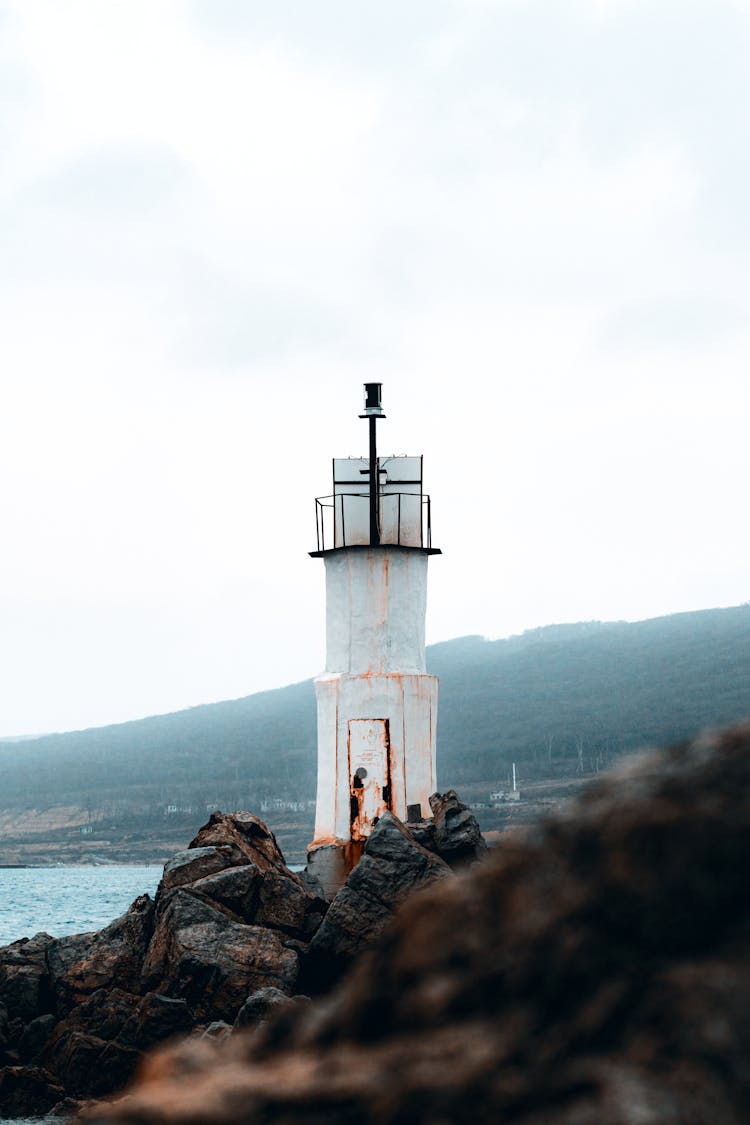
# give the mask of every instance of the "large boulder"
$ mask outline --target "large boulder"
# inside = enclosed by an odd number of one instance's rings
[[[201,900],[183,887],[169,892],[160,905],[155,932],[143,966],[142,982],[145,990],[157,990],[169,996],[186,1000],[197,1020],[224,1019],[232,1023],[248,993],[270,984],[288,992],[293,988],[298,972],[298,954],[293,950],[285,947],[280,936],[266,928],[238,923],[209,903]]]
[[[145,1050],[164,1040],[188,1033],[195,1023],[186,1000],[166,997],[157,993],[149,993],[144,997],[132,1019],[123,1029],[120,1038],[126,1043],[134,1045],[141,1050]]]
[[[253,863],[259,870],[264,872],[270,868],[288,871],[283,856],[274,835],[258,817],[248,812],[235,812],[229,815],[218,811],[211,814],[209,821],[200,830],[189,846],[190,849],[235,846],[248,862]]]
[[[16,1037],[13,1029],[20,1031],[35,1018],[52,1011],[54,1007],[54,1000],[47,960],[48,949],[55,939],[44,933],[39,933],[30,939],[24,938],[0,949],[0,1003],[5,1010],[5,1031],[6,1045],[10,1045]]]
[[[66,1011],[75,1003],[79,1003],[96,991],[116,986],[132,992],[139,990],[142,963],[152,935],[154,922],[154,903],[148,895],[142,895],[133,902],[127,912],[100,931],[89,935],[78,935],[57,939],[48,947],[48,961],[53,988],[57,992],[59,1010]]]
[[[248,863],[247,857],[236,844],[226,844],[221,846],[191,847],[177,853],[165,864],[162,879],[159,886],[157,897],[175,887],[191,883],[232,866]]]
[[[266,1020],[270,1015],[294,1004],[295,1000],[273,987],[266,987],[251,994],[240,1009],[235,1020],[235,1027],[255,1026],[262,1021]]]
[[[452,874],[444,861],[418,844],[411,833],[393,814],[386,812],[379,819],[366,844],[363,855],[334,899],[310,944],[303,983],[306,990],[319,991],[341,975],[344,969],[378,937],[398,906],[411,894],[428,884]]]
[[[62,1087],[54,1082],[50,1075],[37,1067],[8,1066],[0,1069],[0,1117],[9,1119],[47,1114],[63,1097],[65,1092]]]
[[[89,1097],[111,1092],[121,1088],[131,1078],[141,1054],[135,1049],[116,1040],[106,1040],[66,1021],[55,1033],[43,1052],[40,1060],[47,1071],[57,1079],[67,1094],[77,1097]]]
[[[458,867],[487,856],[488,850],[487,845],[482,836],[477,819],[471,811],[458,797],[454,789],[449,789],[444,794],[436,793],[430,796],[429,801],[433,816],[432,834],[430,846],[452,867]]]
[[[23,1063],[29,1063],[37,1057],[45,1046],[51,1034],[57,1023],[57,1017],[50,1013],[38,1016],[26,1025],[18,1041],[18,1052],[20,1059]]]
[[[185,851],[178,853],[166,866],[157,897],[158,904],[170,889],[180,887],[227,915],[232,921],[270,928],[304,943],[312,938],[328,906],[315,888],[306,886],[299,875],[289,870],[272,832],[253,814],[245,812],[226,814],[215,811]]]
[[[263,875],[255,865],[246,861],[244,865],[232,868],[201,878],[189,885],[188,889],[191,893],[225,912],[237,922],[251,921],[255,914]]]
[[[173,1049],[151,1058],[132,1094],[92,1118],[108,1125],[239,1125],[252,1122],[304,1125],[350,1122],[513,1122],[517,1125],[686,1125],[742,1125],[750,1119],[750,900],[746,891],[750,850],[750,725],[745,727],[623,764],[536,832],[504,844],[487,861],[452,879],[443,879],[406,903],[382,939],[325,1004],[283,1014],[255,1038],[234,1037],[219,1049]]]

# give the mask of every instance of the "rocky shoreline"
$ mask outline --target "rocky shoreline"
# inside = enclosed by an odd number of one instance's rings
[[[165,1040],[181,1035],[212,1042],[263,1022],[270,1011],[304,1004],[336,983],[356,957],[375,941],[398,905],[416,889],[451,875],[452,867],[480,857],[487,851],[475,819],[452,791],[433,797],[433,818],[408,826],[386,813],[376,825],[362,859],[330,904],[313,878],[290,871],[271,831],[253,813],[214,814],[187,847],[167,862],[154,901],[146,894],[136,899],[126,913],[99,932],[57,938],[41,933],[0,949],[0,1115],[10,1118],[49,1113],[63,1117],[76,1113],[87,1100],[108,1097],[130,1081],[144,1053]]]
[[[144,898],[103,932],[53,942],[44,935],[0,950],[0,995],[13,1016],[3,1021],[7,1065],[0,1075],[1,1113],[25,1112],[51,1103],[93,1125],[427,1125],[465,1122],[472,1125],[744,1125],[750,1118],[750,901],[746,888],[750,855],[750,724],[620,763],[568,806],[522,837],[511,835],[483,861],[454,872],[468,848],[484,852],[469,815],[452,793],[436,799],[433,821],[408,826],[384,815],[356,869],[330,904],[306,878],[287,872],[270,832],[250,814],[215,817],[169,865],[154,904]],[[454,847],[442,854],[441,816]],[[111,1097],[108,1090],[130,1080],[124,1093]]]
[[[566,809],[523,838],[511,839],[464,873],[438,879],[408,899],[368,954],[359,958],[337,989],[317,1003],[291,1005],[257,1029],[233,1035],[223,1042],[190,1040],[161,1048],[146,1058],[130,1091],[110,1105],[101,1104],[83,1116],[92,1125],[261,1125],[459,1125],[745,1125],[750,1119],[750,899],[747,893],[750,852],[750,725],[622,763]]]

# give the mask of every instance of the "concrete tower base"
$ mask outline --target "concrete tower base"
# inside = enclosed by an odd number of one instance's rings
[[[426,672],[424,637],[428,553],[420,549],[395,546],[341,548],[325,554],[327,595],[327,670],[315,680],[318,722],[318,770],[315,837],[308,851],[308,870],[318,875],[327,891],[339,884],[357,862],[375,821],[387,809],[406,822],[409,813],[430,816],[429,797],[436,789],[436,734],[438,679]]]
[[[437,677],[423,673],[389,673],[374,675],[324,674],[315,681],[318,717],[318,792],[314,846],[335,840],[356,840],[359,834],[354,823],[369,818],[372,789],[377,786],[388,808],[402,820],[406,820],[408,806],[420,804],[424,816],[430,816],[429,797],[436,789],[435,762],[435,743],[438,685]],[[363,791],[359,815],[353,815],[352,794],[354,775],[363,768],[368,771],[361,784]]]

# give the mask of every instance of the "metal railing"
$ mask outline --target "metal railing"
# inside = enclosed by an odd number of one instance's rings
[[[318,552],[349,546],[365,546],[370,544],[369,519],[370,490],[359,492],[341,492],[316,498],[316,527]],[[424,493],[402,492],[385,492],[380,494],[378,507],[380,545],[391,545],[431,549],[431,511],[429,495]]]

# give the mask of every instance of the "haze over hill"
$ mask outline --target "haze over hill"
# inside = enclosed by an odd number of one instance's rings
[[[428,668],[441,678],[438,735],[438,786],[456,786],[475,799],[503,782],[513,760],[523,781],[577,776],[605,766],[614,756],[646,744],[667,744],[689,737],[705,727],[726,725],[750,714],[750,603],[738,607],[685,613],[634,623],[585,623],[550,626],[498,641],[467,637],[428,647]],[[296,849],[312,830],[316,769],[316,716],[312,680],[267,692],[118,725],[0,744],[0,860],[42,858],[75,837],[80,849],[82,833],[95,857],[114,836],[121,842],[118,858],[158,854],[167,839],[185,840],[212,807],[247,808],[261,813],[280,834],[293,833]],[[55,826],[54,809],[66,810]]]

